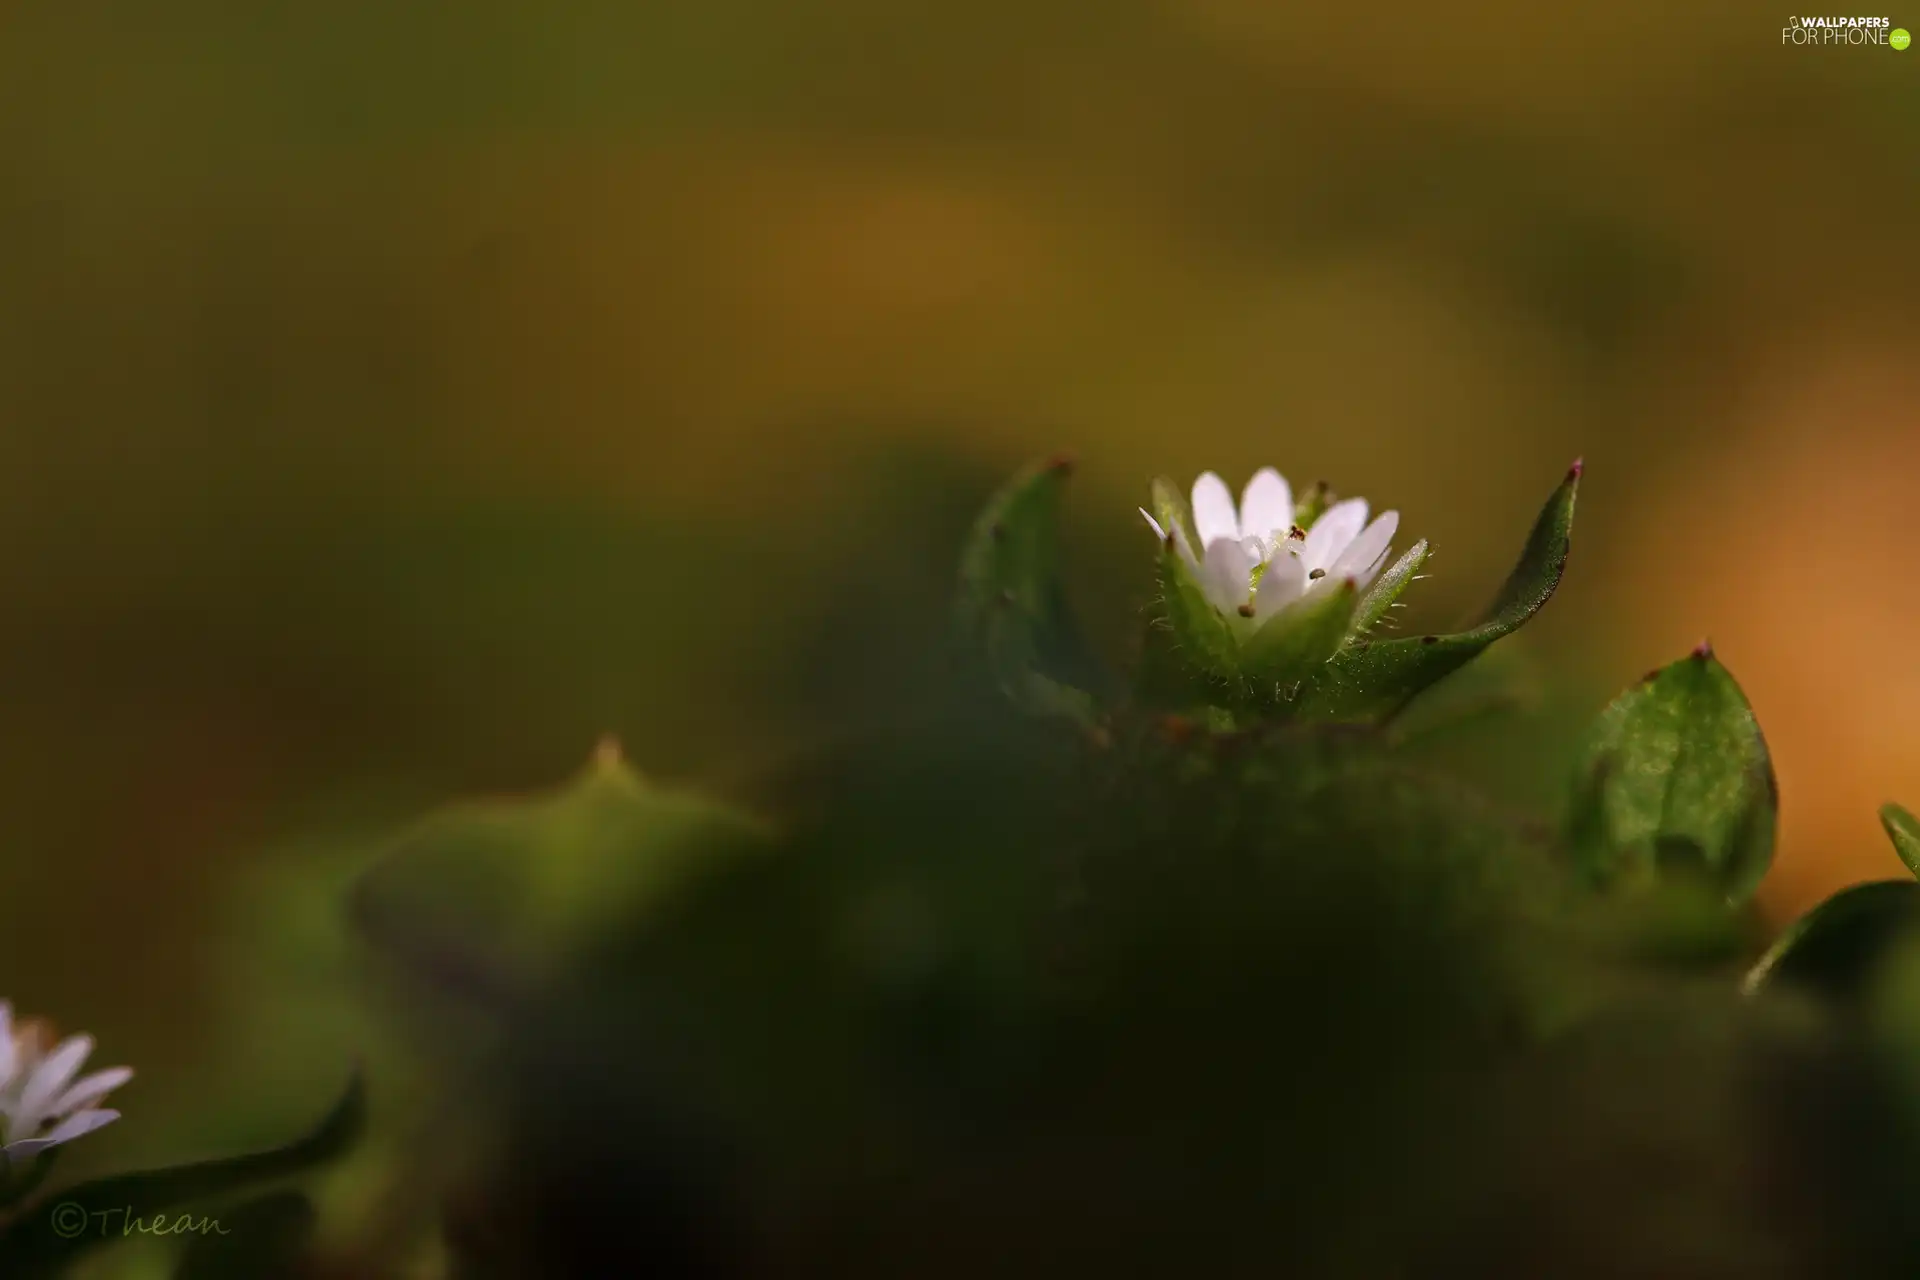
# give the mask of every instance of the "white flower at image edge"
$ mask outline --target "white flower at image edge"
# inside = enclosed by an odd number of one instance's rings
[[[120,1112],[97,1105],[134,1075],[130,1068],[114,1067],[81,1077],[78,1073],[95,1046],[90,1036],[76,1035],[50,1047],[39,1025],[28,1023],[16,1027],[10,1003],[0,1001],[0,1148],[7,1166],[16,1166],[49,1149],[88,1134],[119,1118]]]
[[[1295,522],[1295,507],[1289,483],[1273,468],[1263,468],[1248,482],[1237,509],[1231,492],[1220,476],[1208,471],[1195,480],[1190,498],[1194,531],[1202,549],[1198,555],[1177,519],[1168,530],[1143,508],[1141,513],[1160,539],[1171,539],[1211,603],[1223,613],[1240,613],[1263,619],[1300,600],[1314,598],[1347,579],[1363,590],[1384,567],[1398,523],[1398,512],[1388,510],[1369,522],[1367,501],[1353,497],[1332,504],[1303,532]],[[1264,564],[1255,587],[1253,574]]]

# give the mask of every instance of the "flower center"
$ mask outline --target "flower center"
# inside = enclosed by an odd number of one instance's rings
[[[1306,537],[1306,530],[1297,522],[1282,534],[1278,530],[1270,539],[1257,536],[1246,539],[1257,560],[1250,577],[1250,585],[1256,587],[1275,556],[1283,553],[1299,555]]]

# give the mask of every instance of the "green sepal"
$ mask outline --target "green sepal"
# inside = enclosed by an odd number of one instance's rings
[[[1015,705],[1036,715],[1069,717],[1090,724],[1098,718],[1095,692],[1106,683],[1068,605],[1060,565],[1057,516],[1072,462],[1059,457],[1025,468],[995,494],[977,519],[963,550],[954,610],[956,635],[966,652],[983,661],[992,679]]]
[[[1429,544],[1423,538],[1380,574],[1360,597],[1356,605],[1348,631],[1349,638],[1363,636],[1384,617],[1418,574],[1429,553]]]
[[[1777,792],[1769,753],[1749,702],[1727,670],[1704,644],[1687,657],[1653,673],[1614,700],[1599,716],[1584,746],[1569,817],[1571,841],[1583,872],[1596,885],[1700,874],[1716,885],[1730,902],[1744,902],[1757,887],[1772,859],[1777,813]]]
[[[1420,692],[1471,660],[1495,641],[1520,628],[1550,599],[1562,576],[1570,548],[1572,520],[1582,467],[1576,462],[1540,512],[1518,562],[1494,600],[1471,629],[1458,633],[1355,643],[1340,652],[1301,694],[1294,711],[1300,718],[1319,721],[1378,722],[1390,718]]]
[[[1749,972],[1742,987],[1748,995],[1775,989],[1796,988],[1844,1002],[1863,995],[1896,945],[1920,935],[1920,884],[1912,880],[1882,880],[1853,885],[1837,892],[1801,916],[1783,932]]]
[[[1186,495],[1166,478],[1155,478],[1151,484],[1151,500],[1152,512],[1164,534],[1171,535],[1176,527],[1183,531],[1191,545],[1195,535],[1190,505]],[[1194,547],[1196,553],[1201,549]]]
[[[1228,619],[1211,603],[1170,536],[1162,545],[1158,562],[1159,616],[1169,634],[1174,655],[1212,680],[1231,682],[1238,679],[1240,668],[1240,641]]]
[[[1355,581],[1348,579],[1296,602],[1264,621],[1242,646],[1239,665],[1252,701],[1257,705],[1282,705],[1299,683],[1308,678],[1334,655],[1347,635],[1358,595]]]
[[[1887,803],[1879,811],[1880,820],[1898,855],[1910,871],[1920,877],[1920,820],[1899,804]]]

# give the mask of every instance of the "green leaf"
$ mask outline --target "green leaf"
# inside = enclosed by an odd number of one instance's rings
[[[1379,575],[1363,594],[1355,608],[1348,636],[1363,636],[1384,617],[1418,574],[1429,553],[1429,544],[1423,538]]]
[[[1881,807],[1880,819],[1898,855],[1910,871],[1920,877],[1920,819],[1898,804],[1889,803]]]
[[[1241,669],[1256,704],[1281,704],[1300,681],[1308,678],[1333,656],[1347,635],[1358,593],[1351,578],[1331,588],[1296,603],[1267,619],[1242,647]]]
[[[652,787],[633,772],[609,739],[581,774],[558,790],[526,798],[464,803],[430,815],[401,837],[363,874],[350,896],[350,916],[365,936],[447,994],[491,1004],[505,1003],[633,919],[657,898],[727,853],[762,847],[770,837],[757,823],[731,809],[698,796]]]
[[[1072,463],[1057,458],[1023,469],[987,503],[963,549],[955,608],[956,631],[965,649],[982,659],[992,677],[1012,703],[1034,714],[1069,717],[1089,724],[1098,718],[1093,691],[1106,684],[1068,606],[1061,574],[1057,527],[1059,508]]]
[[[1705,876],[1735,903],[1749,898],[1767,869],[1773,852],[1777,797],[1769,753],[1751,708],[1732,676],[1704,644],[1691,655],[1656,672],[1615,699],[1598,718],[1585,746],[1570,819],[1573,842],[1584,871],[1595,883],[1689,875]]]
[[[314,1230],[316,1215],[310,1199],[299,1191],[281,1191],[262,1196],[198,1221],[198,1228],[175,1232],[191,1239],[174,1274],[174,1280],[262,1280],[266,1277],[297,1275],[301,1259]]]
[[[1885,959],[1898,944],[1920,933],[1920,883],[1910,880],[1884,880],[1850,886],[1829,897],[1790,925],[1751,969],[1743,986],[1749,996],[1768,989],[1799,988],[1842,1002],[1863,995]]]
[[[74,1186],[39,1204],[0,1233],[0,1275],[10,1280],[35,1280],[60,1274],[77,1257],[92,1248],[153,1227],[156,1218],[186,1204],[227,1194],[253,1184],[301,1172],[337,1157],[351,1147],[365,1126],[365,1086],[357,1072],[341,1096],[313,1131],[281,1147],[243,1155],[142,1172],[109,1176]]]
[[[1496,597],[1474,625],[1464,632],[1371,642],[1358,641],[1341,651],[1302,693],[1295,710],[1302,719],[1375,722],[1390,718],[1424,689],[1466,664],[1491,644],[1521,627],[1550,599],[1563,574],[1570,547],[1572,521],[1582,466],[1577,461],[1541,510],[1517,564]]]

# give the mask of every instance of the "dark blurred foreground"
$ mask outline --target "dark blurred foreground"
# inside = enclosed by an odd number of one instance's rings
[[[386,910],[376,930],[442,996],[511,1028],[479,1095],[504,1087],[505,1146],[450,1180],[449,1236],[460,1277],[1178,1274],[1818,1277],[1912,1274],[1910,1084],[1863,1010],[1875,997],[1859,965],[1838,985],[1743,1000],[1738,979],[1756,940],[1703,893],[1596,899],[1572,886],[1545,831],[1520,826],[1443,778],[1415,773],[1370,730],[1205,736],[1177,723],[1142,723],[1108,741],[1004,717],[986,690],[930,678],[918,700],[761,792],[771,828],[641,784],[608,757],[553,797],[432,825],[396,851],[362,897]],[[496,898],[466,917],[426,889],[453,850],[509,847],[596,861],[643,855],[652,869],[595,905],[597,943],[584,951],[541,932],[538,905]]]

